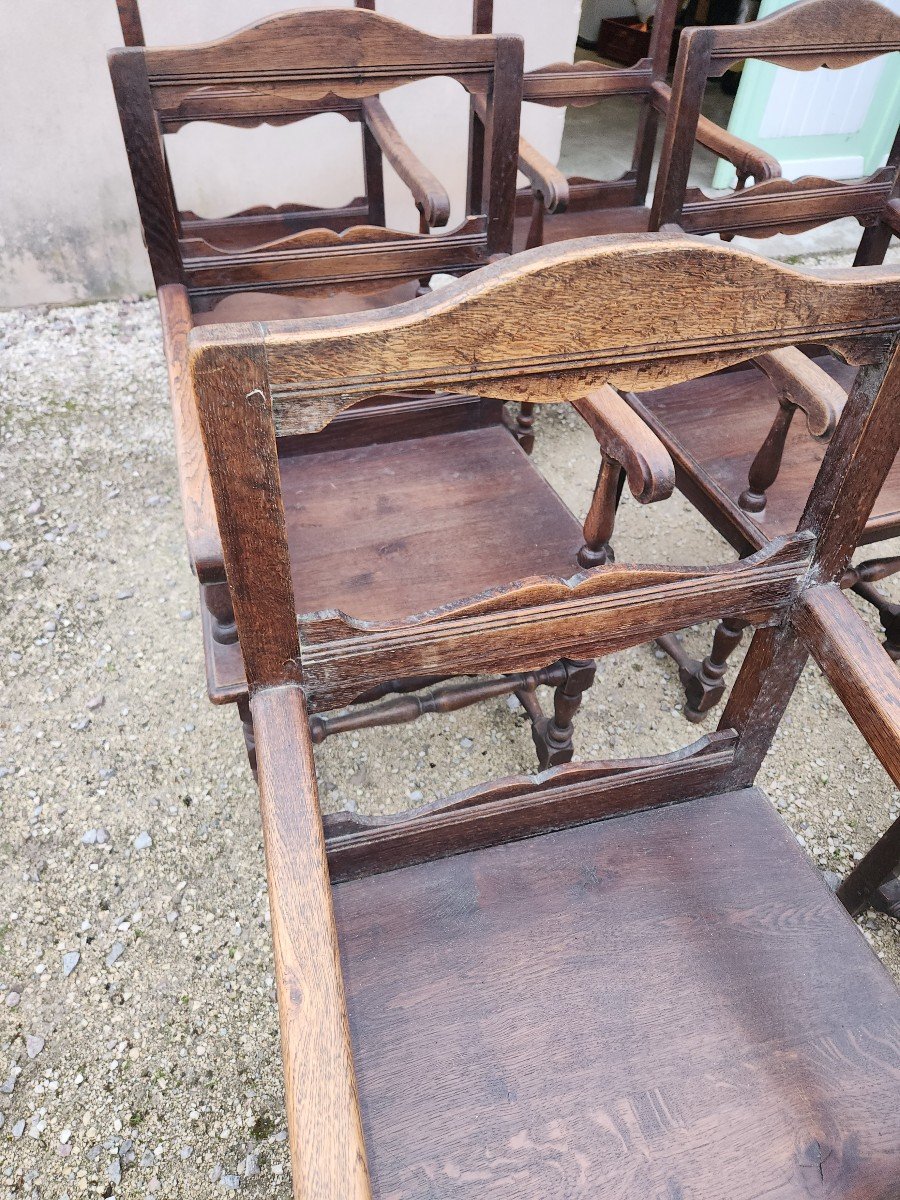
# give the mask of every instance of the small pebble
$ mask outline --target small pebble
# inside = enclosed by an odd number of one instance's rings
[[[470,749],[475,745],[472,739],[468,737],[464,737],[460,739],[460,746],[464,749]]]
[[[125,589],[120,591],[116,595],[116,599],[121,601],[129,599],[134,596],[134,589]]]
[[[106,1172],[107,1177],[114,1186],[118,1186],[121,1181],[121,1163],[118,1157],[114,1157],[111,1162],[107,1165]]]
[[[117,962],[125,952],[125,945],[119,941],[115,941],[112,946],[106,958],[106,966],[112,966]]]
[[[238,1175],[223,1175],[221,1179],[222,1186],[227,1190],[237,1191],[240,1186],[240,1181]]]
[[[147,1169],[154,1167],[156,1163],[156,1159],[152,1150],[147,1150],[142,1155],[140,1159],[140,1167]]]
[[[18,1139],[22,1137],[25,1129],[25,1119],[21,1119],[12,1126],[11,1134],[14,1139]]]
[[[209,1172],[208,1177],[211,1183],[216,1183],[221,1179],[223,1172],[223,1168],[221,1164],[216,1164]]]
[[[134,838],[133,844],[136,850],[142,850],[152,847],[152,839],[149,833],[145,831],[143,831]]]
[[[256,1155],[249,1153],[246,1158],[243,1165],[243,1172],[246,1177],[259,1176],[260,1170]]]
[[[27,506],[26,514],[30,516],[38,515],[43,510],[43,501],[40,499],[36,499]]]
[[[90,829],[84,833],[81,840],[83,845],[94,845],[97,841],[97,831],[94,829]]]
[[[45,1045],[45,1039],[38,1035],[26,1035],[26,1048],[29,1059],[35,1059],[41,1052]]]
[[[70,976],[80,961],[80,952],[76,951],[71,951],[63,954],[62,965],[62,973],[64,978]]]
[[[93,711],[99,709],[105,702],[105,697],[103,694],[99,694],[89,699],[86,703],[86,709]]]
[[[107,844],[110,840],[110,835],[107,829],[101,827],[96,830],[96,843],[102,845]]]
[[[187,621],[193,618],[193,614],[192,610],[188,609],[184,609],[179,611],[178,615],[178,619],[182,621]]]
[[[61,1132],[59,1136],[59,1140],[61,1144],[66,1144],[70,1141],[71,1137],[71,1129],[66,1129]]]

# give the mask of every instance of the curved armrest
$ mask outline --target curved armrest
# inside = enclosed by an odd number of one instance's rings
[[[369,96],[361,101],[366,124],[388,161],[411,192],[424,220],[429,227],[440,227],[447,224],[450,214],[450,201],[448,193],[440,182],[416,156],[405,142],[378,98]]]
[[[162,321],[164,347],[169,376],[170,398],[174,422],[175,448],[187,544],[191,566],[201,583],[225,582],[223,552],[215,512],[208,469],[188,362],[188,338],[193,322],[187,290],[180,284],[165,284],[158,290],[158,298]]]
[[[673,492],[675,481],[674,466],[671,457],[663,444],[613,387],[606,385],[574,401],[573,405],[592,430],[604,456],[619,464],[625,472],[629,487],[634,497],[643,505],[668,498]]]
[[[568,205],[570,192],[568,179],[563,172],[546,158],[526,140],[520,137],[518,147],[518,168],[528,179],[534,192],[540,196],[547,212],[557,213],[565,211]],[[483,123],[486,118],[486,106],[483,96],[473,96],[472,101],[474,109]]]
[[[781,166],[776,158],[752,144],[737,137],[702,115],[699,119],[695,137],[696,141],[733,164],[740,178],[752,176],[757,183],[767,180],[781,177]],[[671,98],[671,88],[661,81],[655,81],[652,86],[652,101],[655,108],[662,113],[668,114]]]
[[[766,374],[778,393],[780,401],[800,408],[806,415],[809,432],[814,437],[824,440],[830,439],[845,404],[848,393],[819,366],[794,346],[760,354],[753,360],[755,365]]]
[[[552,213],[559,213],[566,210],[569,200],[569,182],[564,173],[524,139],[520,137],[518,152],[518,168],[528,179],[534,192],[541,196],[545,210]]]

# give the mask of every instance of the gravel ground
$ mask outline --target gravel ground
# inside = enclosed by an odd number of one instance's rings
[[[256,799],[234,711],[210,706],[205,697],[196,587],[185,561],[157,314],[152,301],[0,314],[3,619],[1,629],[0,801],[2,805],[0,955],[0,1196],[212,1197],[233,1189],[249,1196],[290,1195],[264,872]],[[898,796],[814,667],[807,668],[761,779],[816,864],[843,872],[898,812]],[[332,739],[318,753],[325,806],[384,813],[498,774],[534,769],[531,741],[522,715],[501,701],[404,727]],[[680,691],[671,662],[645,647],[604,660],[578,723],[578,756],[621,756],[676,748],[698,735],[680,716]],[[729,561],[728,549],[678,497],[650,511],[626,500],[616,536],[620,557],[651,561]],[[587,507],[598,459],[592,440],[570,412],[543,410],[535,459],[576,512]],[[864,934],[900,981],[900,926],[871,914],[861,922]],[[685,634],[692,651],[705,652],[710,626]]]

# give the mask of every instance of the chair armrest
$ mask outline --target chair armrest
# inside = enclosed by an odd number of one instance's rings
[[[518,147],[518,168],[528,179],[533,191],[541,197],[546,211],[556,213],[565,211],[568,205],[570,192],[568,179],[562,171],[547,159],[525,139],[520,137]],[[482,122],[486,120],[486,105],[483,96],[473,96],[472,101],[474,109]]]
[[[770,179],[781,177],[781,166],[776,158],[752,144],[737,137],[705,117],[700,116],[695,136],[697,142],[733,164],[740,178],[752,176],[757,183]],[[671,87],[660,81],[654,81],[652,88],[652,101],[654,108],[667,116],[671,99]]]
[[[569,202],[569,182],[564,173],[546,158],[533,146],[523,138],[519,138],[518,165],[519,169],[528,179],[533,191],[540,196],[546,211],[553,213],[565,212]]]
[[[191,566],[201,583],[225,582],[224,559],[216,518],[208,469],[188,362],[188,337],[193,323],[188,293],[181,284],[165,284],[158,291],[174,427],[174,441],[187,545]]]
[[[404,140],[378,98],[369,97],[362,100],[362,108],[366,124],[385,156],[400,178],[410,190],[426,224],[430,227],[440,227],[447,224],[450,214],[450,197],[441,183],[416,156]]]
[[[356,1084],[325,845],[304,695],[298,684],[259,690],[250,701],[256,747],[262,823],[272,931],[294,1188],[296,1197],[345,1197],[349,1200],[370,1200],[371,1195]]]
[[[643,505],[668,498],[674,489],[675,475],[673,462],[664,445],[613,387],[605,385],[572,402],[575,408],[592,430],[604,456],[619,464],[625,472],[629,487],[634,497]]]
[[[753,360],[755,365],[766,374],[778,393],[780,402],[794,405],[806,414],[808,428],[811,435],[822,440],[830,438],[843,410],[848,395],[843,388],[817,364],[794,346],[760,354]]]

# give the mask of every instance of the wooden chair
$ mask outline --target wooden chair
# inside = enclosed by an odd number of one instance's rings
[[[801,72],[823,67],[840,70],[900,49],[900,17],[875,0],[799,0],[761,20],[742,25],[698,27],[685,30],[681,35],[651,212],[651,229],[675,225],[687,232],[766,237],[776,233],[800,232],[842,217],[853,217],[872,231],[863,243],[860,262],[880,261],[886,247],[885,231],[877,229],[894,189],[900,156],[900,142],[895,142],[888,164],[866,179],[850,183],[817,177],[804,177],[793,181],[782,178],[777,161],[763,179],[756,173],[753,187],[745,187],[747,173],[738,168],[738,190],[713,198],[687,186],[691,158],[700,116],[700,107],[708,79],[721,77],[730,67],[749,57]],[[656,93],[665,94],[666,88],[657,82]]]
[[[261,205],[216,218],[202,217],[192,210],[180,210],[178,214],[179,226],[183,237],[196,237],[222,247],[251,249],[255,246],[311,228],[326,228],[341,232],[357,225],[385,225],[382,149],[366,123],[360,120],[366,192],[338,208],[324,209],[305,204],[287,203],[277,206]],[[424,220],[425,198],[430,192],[433,198],[428,214],[432,226],[439,227],[449,218],[449,198],[434,178],[402,144],[399,134],[394,131],[390,134],[406,161],[408,171],[415,175]],[[146,45],[138,0],[117,0],[118,15],[125,47],[142,47]],[[374,10],[374,0],[355,0],[355,8]],[[317,115],[311,105],[307,116]],[[344,114],[350,120],[355,119],[349,112]]]
[[[111,52],[111,67],[161,307],[189,554],[200,584],[208,689],[213,702],[238,704],[252,750],[246,681],[186,361],[187,337],[193,325],[223,318],[364,307],[415,294],[422,276],[437,270],[462,273],[510,248],[522,46],[512,37],[433,38],[369,12],[332,10],[284,15],[207,46],[173,50],[133,48]],[[196,238],[178,237],[177,209],[160,146],[162,132],[202,119],[252,123],[300,119],[327,103],[372,127],[388,146],[380,110],[369,95],[418,77],[450,74],[485,100],[478,192],[462,228],[446,236],[404,235],[369,227],[351,229],[342,237],[311,230],[244,253],[196,256]],[[525,531],[508,547],[485,535],[492,495],[509,490],[543,511],[548,488],[528,470],[503,421],[502,405],[445,392],[434,394],[379,395],[347,413],[321,438],[289,438],[281,444],[282,475],[298,537],[305,529],[307,506],[316,489],[334,497],[330,533],[320,540],[321,570],[305,577],[313,591],[299,591],[313,610],[339,604],[349,608],[378,590],[388,565],[401,563],[423,607],[482,586],[507,583]],[[572,756],[570,707],[593,676],[591,664],[557,666],[519,691],[530,714],[542,764]],[[534,569],[573,572],[585,537],[568,511],[556,503],[539,532],[548,542],[533,546]],[[600,443],[625,462],[636,491],[654,499],[672,487],[671,463],[655,438],[643,437],[662,464],[662,482],[647,477],[639,437],[633,455],[609,424],[597,428]],[[433,459],[423,480],[406,482],[407,440],[433,435]],[[455,706],[508,688],[505,683],[440,693],[422,703]],[[550,725],[533,697],[537,682],[558,687],[557,722]],[[423,679],[383,679],[364,699],[421,685]],[[323,722],[319,733],[371,723],[366,712]],[[349,507],[332,488],[334,476],[354,481],[356,500]],[[398,702],[378,717],[409,720],[414,701]],[[456,560],[452,548],[468,537],[469,556]],[[392,612],[390,594],[376,599],[376,611]],[[639,427],[624,405],[619,416],[628,428]]]
[[[631,169],[615,180],[596,180],[577,176],[567,177],[523,138],[519,144],[519,168],[531,185],[517,193],[514,245],[517,250],[582,236],[648,230],[651,211],[646,202],[656,141],[658,115],[668,110],[669,94],[665,81],[679,0],[660,0],[655,13],[648,56],[630,67],[615,67],[589,60],[572,63],[554,63],[525,73],[523,84],[523,102],[559,107],[585,107],[615,96],[633,96],[641,108]],[[766,177],[778,164],[768,155],[700,116],[694,126],[694,140],[733,163],[740,174]],[[493,24],[493,0],[474,0],[474,32],[489,33]]]
[[[895,779],[900,779],[900,689],[890,672],[871,690],[864,665],[881,654],[836,587],[900,442],[900,271],[800,272],[692,238],[597,238],[525,253],[390,313],[193,331],[191,361],[252,701],[296,1198],[467,1195],[514,1197],[778,1196],[886,1200],[900,1180],[899,995],[884,969],[753,781],[809,652],[859,693],[856,717]],[[539,577],[406,619],[357,621],[326,613],[298,621],[275,437],[317,429],[375,388],[450,386],[479,395],[545,402],[595,396],[601,413],[613,393],[682,380],[800,339],[825,343],[862,368],[798,529],[746,561],[713,568],[605,565],[568,581]],[[716,613],[738,615],[759,627],[718,730],[676,754],[628,762],[568,764],[538,777],[503,779],[416,812],[380,819],[319,814],[310,715],[392,674],[536,671],[562,656],[599,657]],[[521,517],[521,505],[500,496],[496,521]]]
[[[519,168],[530,184],[517,192],[514,249],[519,250],[578,237],[649,230],[651,213],[647,200],[660,112],[667,113],[670,96],[665,81],[679,0],[660,0],[656,8],[648,57],[629,67],[613,67],[590,60],[568,63],[556,62],[524,74],[523,102],[558,107],[586,107],[612,97],[631,96],[641,108],[631,168],[614,181],[566,175],[523,138],[519,140]],[[765,179],[778,170],[773,158],[699,115],[694,127],[695,141],[732,162],[742,179],[751,174]],[[473,33],[489,33],[493,26],[493,0],[473,0]],[[527,444],[533,439],[534,410],[526,404],[517,417],[517,431]]]
[[[652,226],[676,224],[688,231],[763,237],[779,232],[799,232],[844,216],[855,216],[865,228],[855,264],[873,265],[882,261],[892,234],[900,232],[900,205],[896,199],[900,141],[897,137],[888,165],[857,184],[809,178],[792,181],[774,178],[715,199],[686,188],[692,138],[707,78],[721,75],[733,62],[748,56],[804,71],[822,65],[836,70],[900,49],[900,17],[872,0],[803,0],[754,24],[686,30],[681,39],[653,207]],[[763,356],[741,370],[628,398],[673,454],[679,489],[741,555],[747,555],[797,524],[854,375],[854,369],[827,355],[811,360],[795,348]],[[674,636],[659,643],[676,662],[686,695],[685,716],[697,721],[723,698],[726,661],[741,640],[742,623],[728,619],[717,628],[711,651],[702,661],[690,656]],[[900,606],[889,603],[872,585],[900,568],[900,559],[881,558],[847,570],[842,581],[878,607],[892,657],[900,658]],[[900,471],[892,469],[859,543],[874,544],[900,533]],[[794,419],[798,410],[805,414],[805,428]]]

